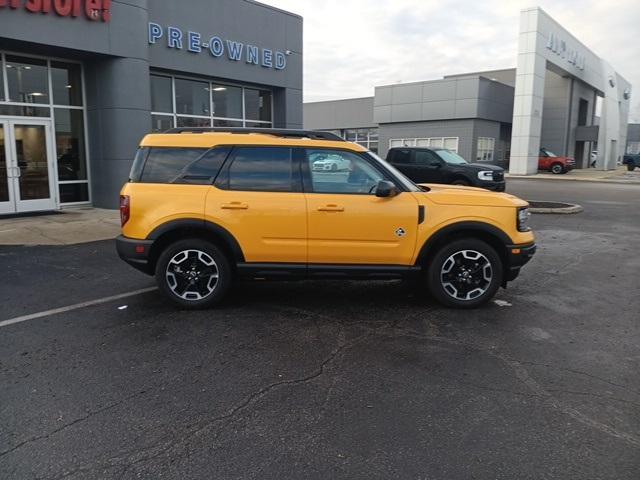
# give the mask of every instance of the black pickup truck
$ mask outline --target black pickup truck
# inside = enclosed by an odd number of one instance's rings
[[[633,171],[636,167],[640,168],[640,154],[625,154],[623,157],[623,164],[628,166],[627,167],[628,171]]]
[[[434,183],[472,186],[500,192],[505,191],[504,168],[495,165],[484,163],[470,163],[453,151],[441,148],[403,147],[394,147],[389,150],[386,157],[386,161],[394,166],[415,183]]]

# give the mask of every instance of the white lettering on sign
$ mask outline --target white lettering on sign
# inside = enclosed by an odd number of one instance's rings
[[[585,56],[581,54],[574,48],[568,47],[566,41],[562,39],[555,33],[550,33],[547,42],[546,48],[550,50],[558,55],[576,68],[582,71],[585,67]]]

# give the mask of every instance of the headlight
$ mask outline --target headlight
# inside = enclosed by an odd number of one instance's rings
[[[492,181],[493,179],[493,172],[491,171],[479,171],[477,175],[479,180],[488,181]]]
[[[530,215],[529,209],[525,207],[518,209],[517,214],[517,227],[518,231],[523,232],[527,232],[531,230],[528,224]]]

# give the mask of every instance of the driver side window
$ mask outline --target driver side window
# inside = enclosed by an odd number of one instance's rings
[[[311,190],[315,193],[360,194],[372,194],[380,180],[384,180],[384,175],[372,165],[361,157],[351,152],[337,150],[315,149],[306,149],[306,159],[311,178]]]
[[[432,167],[440,165],[443,163],[442,160],[433,153],[429,151],[416,151],[415,154],[417,164],[420,165]]]

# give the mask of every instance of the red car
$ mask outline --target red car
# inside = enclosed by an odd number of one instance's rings
[[[564,174],[571,170],[575,167],[575,159],[563,156],[558,156],[545,148],[541,148],[539,155],[538,170],[543,170],[550,171],[554,174]]]

